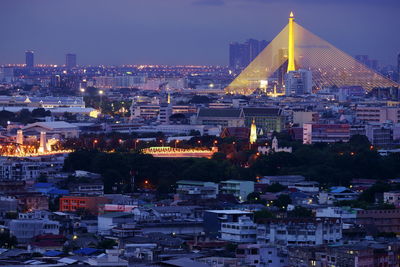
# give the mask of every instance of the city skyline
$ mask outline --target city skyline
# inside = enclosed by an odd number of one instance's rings
[[[319,1],[308,0],[300,4],[290,1],[283,2],[255,0],[246,2],[241,0],[224,1],[220,0],[210,0],[190,1],[178,0],[162,1],[158,0],[130,2],[123,0],[117,2],[103,1],[96,1],[97,5],[91,0],[81,3],[77,1],[59,1],[55,3],[46,0],[32,1],[1,1],[0,18],[1,28],[5,36],[9,36],[0,45],[0,64],[24,63],[24,50],[35,50],[35,64],[63,64],[67,53],[78,54],[80,65],[99,64],[115,65],[128,64],[165,64],[228,65],[228,47],[231,42],[241,42],[249,38],[271,40],[285,23],[284,18],[293,9],[299,21],[306,27],[351,55],[367,54],[385,64],[395,64],[399,48],[400,38],[383,29],[398,25],[396,15],[400,9],[400,4],[394,0],[374,1]]]

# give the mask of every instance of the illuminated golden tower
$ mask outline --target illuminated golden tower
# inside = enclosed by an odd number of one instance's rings
[[[290,14],[289,21],[289,25],[288,23],[289,28],[288,39],[288,65],[287,72],[294,71],[295,71],[295,49],[294,22],[294,15],[292,11]]]
[[[170,93],[168,93],[167,98],[167,103],[170,104],[171,104],[171,98]]]
[[[256,127],[255,120],[253,119],[250,130],[250,144],[254,144],[257,140],[257,131]]]

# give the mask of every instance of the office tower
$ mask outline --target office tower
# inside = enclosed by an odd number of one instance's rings
[[[229,67],[235,69],[240,69],[245,67],[259,55],[259,54],[269,43],[268,41],[264,40],[259,41],[254,39],[248,39],[246,42],[242,43],[235,42],[230,44],[229,49]]]
[[[34,67],[34,52],[31,50],[29,50],[25,52],[25,63],[27,68],[30,68]]]
[[[249,63],[249,59],[248,57],[249,53],[247,47],[243,44],[235,42],[230,44],[229,55],[229,64],[230,68],[236,69],[240,69],[244,67]]]
[[[66,64],[65,64],[67,69],[71,69],[76,67],[77,63],[75,62],[77,62],[76,58],[76,54],[74,54],[68,53],[70,54],[66,54]]]
[[[399,52],[397,59],[397,72],[398,82],[400,82],[400,54]]]
[[[357,61],[363,64],[369,68],[375,70],[379,69],[378,68],[378,61],[374,59],[370,59],[368,55],[356,55],[355,58]]]
[[[311,93],[312,89],[312,72],[308,70],[300,69],[297,71],[289,71],[286,75],[285,90],[286,88],[286,95],[290,96],[291,95],[301,95],[309,93]]]

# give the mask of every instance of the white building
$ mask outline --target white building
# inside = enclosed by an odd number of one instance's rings
[[[78,138],[79,136],[79,132],[80,132],[78,127],[74,125],[64,121],[55,121],[51,122],[38,122],[31,124],[26,125],[22,130],[25,132],[32,131],[39,132],[37,133],[45,132],[48,137],[53,137],[74,138]]]
[[[128,223],[132,223],[134,215],[130,213],[120,212],[112,212],[108,213],[102,214],[98,216],[98,230],[99,234],[110,234],[111,230],[115,227]]]
[[[218,184],[211,182],[193,181],[181,180],[176,183],[177,185],[176,193],[179,200],[194,199],[214,199],[217,197],[218,191]]]
[[[296,71],[290,71],[290,72],[286,74],[285,86],[286,94],[287,96],[294,95],[301,95],[311,93],[312,89],[312,72],[308,70],[300,69]]]
[[[247,199],[248,194],[254,192],[254,182],[252,181],[231,180],[226,180],[228,181],[222,181],[220,184],[220,192],[223,194],[232,194],[236,197],[241,201],[246,201]]]
[[[29,159],[21,158],[0,158],[0,180],[14,181],[27,180],[33,180],[39,177],[40,173],[41,167],[43,167],[43,163],[37,162]]]
[[[342,237],[342,221],[338,218],[315,218],[310,219],[296,218],[289,218],[285,219],[271,219],[267,220],[262,224],[258,224],[257,231],[257,242],[261,244],[276,244],[284,246],[299,245],[303,246],[322,245],[320,244],[336,243],[340,241]]]
[[[16,236],[17,240],[22,243],[31,241],[30,240],[34,237],[38,235],[46,234],[50,234],[59,235],[59,222],[45,219],[17,219],[15,220],[11,220],[9,225],[10,231],[12,235]]]
[[[291,185],[288,187],[291,188],[296,189],[303,192],[314,193],[318,193],[319,191],[319,184],[318,182],[310,181],[301,181],[303,182],[298,182]]]
[[[236,258],[238,258],[240,266],[266,267],[281,267],[288,266],[288,258],[286,253],[284,253],[282,249],[280,249],[276,246],[261,244],[239,244],[236,250]]]
[[[227,222],[221,224],[221,240],[238,243],[252,243],[256,242],[256,238],[257,226],[248,216],[244,216],[239,218],[238,222]]]
[[[355,209],[348,207],[326,207],[324,208],[318,208],[316,211],[316,217],[329,218],[339,218],[345,223],[354,223],[356,219],[357,215],[357,209]]]

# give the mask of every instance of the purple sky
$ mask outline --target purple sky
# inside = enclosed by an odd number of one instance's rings
[[[265,39],[270,40],[285,26],[290,9],[294,11],[298,23],[351,55],[360,54],[367,54],[385,63],[394,64],[396,55],[400,50],[400,0],[0,0],[0,63],[24,63],[24,50],[35,49],[35,63],[63,64],[66,53],[70,52],[78,54],[78,64],[217,64],[228,65],[228,44],[233,41],[243,41],[248,38]]]

